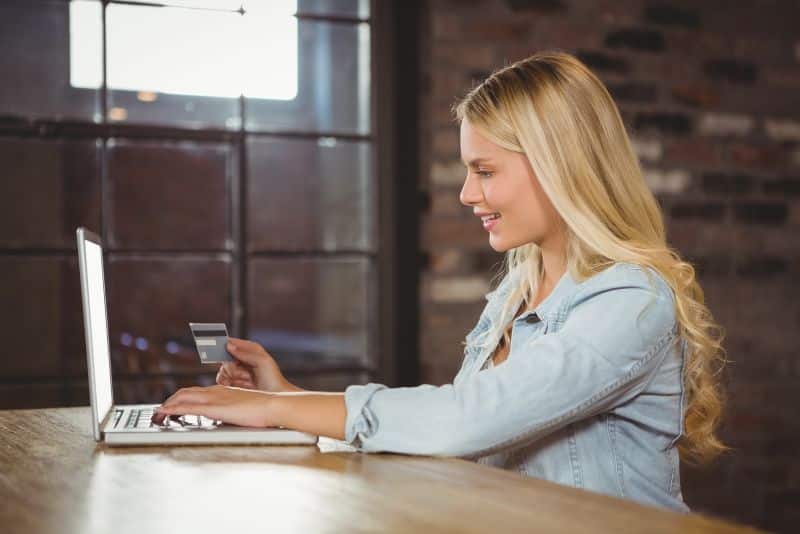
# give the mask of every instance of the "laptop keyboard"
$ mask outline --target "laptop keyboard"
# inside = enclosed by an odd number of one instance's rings
[[[114,420],[114,428],[129,429],[140,429],[154,427],[158,428],[187,429],[196,428],[209,429],[217,427],[221,425],[220,421],[197,415],[183,415],[175,417],[166,417],[161,424],[154,424],[151,420],[153,413],[153,407],[145,407],[147,408],[129,410],[115,409]]]
[[[155,425],[152,424],[151,419],[153,412],[153,408],[142,408],[144,409],[131,410],[127,411],[127,415],[125,415],[125,410],[117,409],[115,410],[114,421],[114,428],[136,429],[137,428],[148,428]]]

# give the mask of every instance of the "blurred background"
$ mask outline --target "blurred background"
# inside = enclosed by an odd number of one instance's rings
[[[461,341],[477,320],[498,261],[478,221],[457,200],[464,173],[458,150],[458,129],[449,112],[452,102],[494,70],[539,50],[558,49],[574,53],[603,79],[618,104],[650,185],[664,210],[670,243],[695,265],[710,308],[727,331],[729,405],[721,436],[736,450],[707,468],[681,467],[684,498],[695,510],[776,531],[792,531],[800,521],[800,420],[795,414],[800,398],[800,296],[795,281],[800,269],[800,6],[796,0],[699,1],[591,0],[433,0],[414,2],[371,0],[163,0],[159,2],[74,0],[1,0],[0,13],[0,333],[5,340],[0,373],[0,408],[87,405],[88,392],[74,231],[81,224],[103,236],[116,402],[158,402],[180,386],[213,383],[215,370],[199,365],[187,322],[227,322],[232,334],[260,342],[274,355],[289,378],[303,387],[341,391],[349,384],[379,381],[393,386],[451,382],[463,356]]]

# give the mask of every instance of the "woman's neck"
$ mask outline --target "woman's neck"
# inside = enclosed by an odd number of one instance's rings
[[[567,266],[567,261],[566,232],[562,230],[552,234],[539,245],[541,254],[542,278],[540,282],[540,286],[551,290],[565,273]]]
[[[527,308],[529,310],[533,310],[543,301],[549,296],[565,272],[565,268],[562,268],[559,274],[550,276],[548,277],[546,273],[542,277],[539,282],[536,295],[531,300]]]
[[[542,261],[543,265],[543,273],[540,282],[540,287],[543,288],[548,292],[554,288],[566,271],[566,260],[562,257],[555,258],[551,255],[543,255]]]

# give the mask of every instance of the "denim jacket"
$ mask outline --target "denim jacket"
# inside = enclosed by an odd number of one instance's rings
[[[683,512],[689,511],[681,495],[677,441],[682,432],[684,417],[683,362],[686,346],[678,334],[672,291],[656,271],[627,263],[618,263],[578,284],[567,270],[549,295],[533,310],[528,310],[514,320],[508,357],[500,366],[482,368],[493,351],[471,344],[500,313],[504,299],[516,280],[513,272],[506,276],[497,289],[486,296],[488,301],[475,327],[467,336],[464,360],[452,384],[393,388],[373,383],[349,386],[345,391],[346,417],[345,440],[361,451],[461,457],[554,482]]]

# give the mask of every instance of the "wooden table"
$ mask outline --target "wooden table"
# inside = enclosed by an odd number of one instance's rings
[[[89,408],[61,408],[49,410],[0,411],[0,530],[4,533],[168,533],[309,532],[604,532],[745,532],[753,530],[694,514],[686,516],[543,481],[462,460],[398,455],[342,452],[337,441],[323,438],[317,446],[217,446],[112,448],[95,444],[91,436]]]

